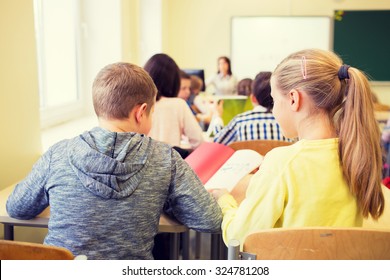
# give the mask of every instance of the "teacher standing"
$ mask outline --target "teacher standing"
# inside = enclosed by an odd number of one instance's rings
[[[227,95],[237,95],[237,81],[236,77],[232,74],[231,67],[231,63],[229,58],[225,56],[218,57],[218,70],[217,74],[207,81],[206,85],[208,89],[207,91],[213,93],[218,96]],[[212,90],[209,89],[212,88]]]

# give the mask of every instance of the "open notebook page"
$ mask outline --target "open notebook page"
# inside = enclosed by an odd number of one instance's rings
[[[226,188],[230,191],[234,188],[241,179],[252,171],[256,168],[259,167],[264,157],[254,150],[244,149],[242,150],[237,150],[207,182],[205,185],[206,189],[221,188]]]

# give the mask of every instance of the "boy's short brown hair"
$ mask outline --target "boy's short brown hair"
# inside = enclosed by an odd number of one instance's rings
[[[128,118],[129,114],[136,105],[147,103],[148,105],[147,112],[149,113],[151,108],[154,104],[157,92],[157,89],[152,79],[146,71],[140,67],[130,63],[114,63],[106,66],[98,73],[93,83],[92,91],[94,108],[97,116],[107,119],[123,119]]]

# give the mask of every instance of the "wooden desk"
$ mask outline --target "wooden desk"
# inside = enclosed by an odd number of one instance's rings
[[[21,226],[43,228],[47,228],[48,226],[50,211],[49,207],[40,214],[35,218],[28,220],[22,220],[11,218],[8,214],[6,210],[6,202],[15,185],[8,187],[0,192],[0,221],[4,226],[4,240],[14,240],[14,226]],[[180,239],[180,233],[183,233],[183,259],[189,259],[189,231],[187,227],[174,220],[163,214],[160,218],[159,227],[159,232],[170,233],[170,239],[171,243],[170,250],[170,259],[179,259]]]

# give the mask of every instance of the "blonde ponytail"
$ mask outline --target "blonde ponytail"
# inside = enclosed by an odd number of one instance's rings
[[[374,115],[374,108],[372,100],[372,93],[366,77],[358,70],[352,67],[348,69],[349,79],[339,81],[349,83],[345,93],[344,105],[341,112],[339,121],[339,153],[345,177],[350,187],[350,190],[357,198],[358,203],[364,217],[371,215],[375,220],[383,213],[384,207],[384,197],[381,188],[382,154],[380,146],[380,131]]]

